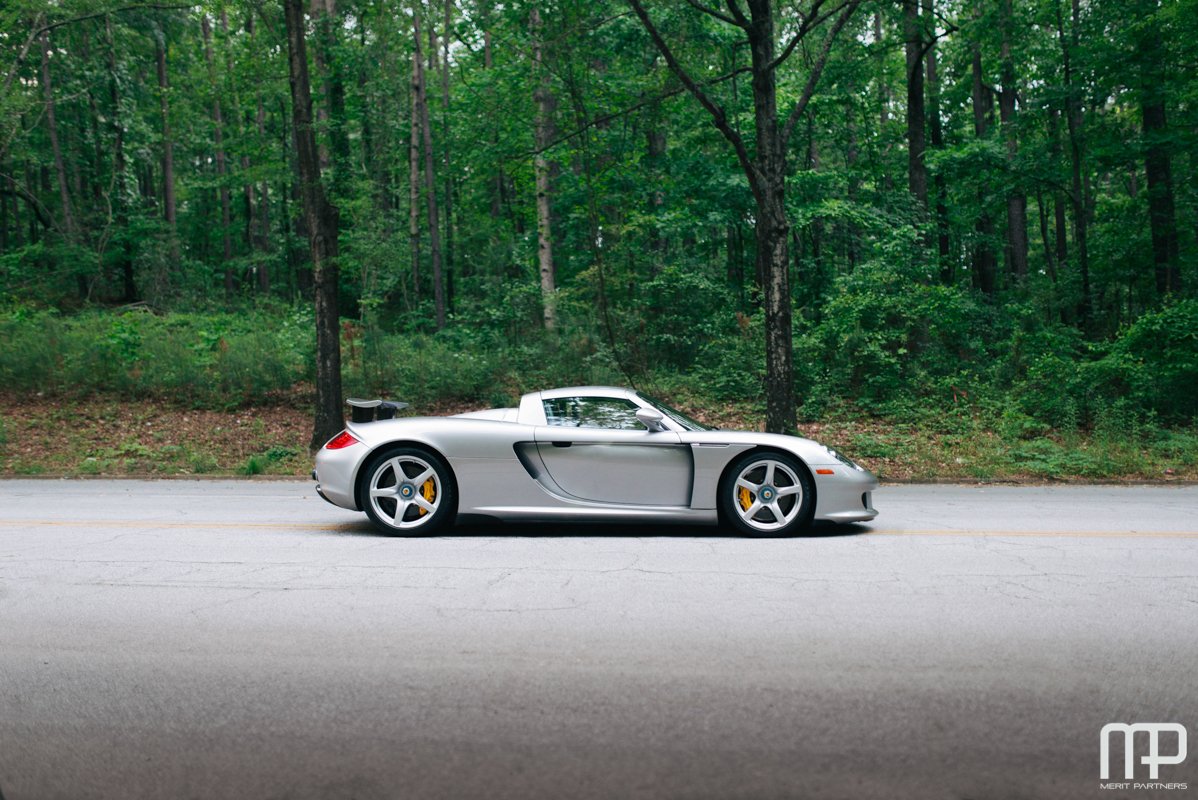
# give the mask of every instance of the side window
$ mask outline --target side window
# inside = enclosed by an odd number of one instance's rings
[[[543,401],[548,426],[600,428],[624,430],[644,430],[645,426],[635,416],[638,406],[630,400],[615,398],[568,397],[552,399]]]

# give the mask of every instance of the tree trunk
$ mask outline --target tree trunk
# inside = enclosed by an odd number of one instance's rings
[[[1046,272],[1054,285],[1057,280],[1056,266],[1049,231],[1046,208],[1042,192],[1037,189],[1036,196],[1041,239],[1044,251]]]
[[[792,317],[790,287],[789,234],[790,225],[785,206],[786,143],[778,122],[776,72],[772,66],[776,56],[773,12],[769,2],[750,2],[751,21],[748,32],[753,71],[754,124],[757,142],[756,163],[760,175],[756,219],[757,258],[764,281],[766,368],[765,386],[766,404],[766,429],[772,432],[791,432],[795,425],[796,403],[794,390]]]
[[[918,12],[920,0],[903,0],[907,95],[907,130],[909,190],[921,208],[927,210],[928,200],[927,173],[925,163],[926,140],[925,135],[924,67],[922,56],[923,40]]]
[[[1063,73],[1067,95],[1067,110],[1066,117],[1071,153],[1071,201],[1074,219],[1074,240],[1082,286],[1082,297],[1077,310],[1080,321],[1084,327],[1090,319],[1092,306],[1087,245],[1088,213],[1086,182],[1083,178],[1083,158],[1084,154],[1083,129],[1080,90],[1074,83],[1072,71],[1071,54],[1079,48],[1080,8],[1078,0],[1072,0],[1072,25],[1069,44],[1066,41],[1059,0],[1056,7],[1058,36],[1062,52]]]
[[[1016,98],[1015,59],[1011,55],[1011,30],[1014,26],[1014,11],[1011,7],[1011,0],[1002,0],[1002,66],[999,73],[1004,85],[998,96],[998,115],[1003,124],[1003,136],[1006,140],[1006,161],[1010,169],[1009,188],[1006,197],[1006,259],[1013,284],[1022,285],[1028,274],[1028,198],[1021,186],[1022,181],[1015,172],[1017,159],[1019,155],[1019,144],[1015,123],[1015,104]]]
[[[169,228],[172,267],[178,267],[179,251],[177,233],[173,142],[170,123],[169,83],[167,70],[165,36],[164,30],[159,29],[154,33],[157,74],[159,90],[162,131],[163,207],[164,218]]]
[[[212,102],[212,115],[214,127],[214,145],[221,218],[222,257],[225,294],[230,297],[235,291],[236,285],[232,262],[233,258],[231,232],[231,204],[230,193],[226,180],[227,169],[225,152],[223,146],[223,120],[219,89],[216,77],[212,45],[212,36],[211,25],[208,17],[205,13],[201,18],[201,28],[205,46],[205,56],[209,77],[209,84],[213,95]]]
[[[1143,134],[1146,141],[1145,159],[1155,282],[1159,296],[1180,291],[1180,274],[1178,268],[1178,245],[1170,155],[1166,138],[1167,125],[1165,104],[1162,100],[1142,104]]]
[[[316,30],[317,34],[316,63],[322,74],[324,103],[319,110],[320,119],[327,124],[328,138],[331,145],[331,174],[330,189],[333,200],[338,201],[347,194],[348,188],[350,149],[346,124],[344,76],[341,61],[336,57],[337,39],[342,22],[337,12],[336,0],[315,0],[312,4],[313,13],[317,18]],[[321,167],[328,165],[329,155],[325,152]]]
[[[414,304],[419,302],[421,249],[419,222],[420,146],[421,128],[419,99],[419,82],[420,56],[417,52],[413,54],[410,99],[409,174],[409,235],[411,255],[411,272]],[[419,37],[418,27],[414,36]]]
[[[361,129],[363,160],[365,166],[367,178],[373,190],[375,207],[383,218],[384,234],[388,239],[391,237],[393,216],[390,212],[390,194],[387,187],[389,171],[380,168],[378,156],[378,144],[373,119],[375,109],[386,104],[372,92],[372,85],[370,81],[368,67],[373,68],[374,65],[369,65],[364,57],[357,66],[356,75],[357,88],[363,104],[361,112]],[[368,53],[367,24],[364,18],[359,27],[359,47],[363,54]]]
[[[1063,190],[1058,190],[1053,193],[1053,215],[1054,219],[1053,232],[1055,243],[1054,261],[1058,269],[1068,262],[1068,239],[1066,213],[1067,196]],[[1054,108],[1049,111],[1048,121],[1049,151],[1052,163],[1060,163],[1062,159],[1062,152],[1059,127],[1059,110]]]
[[[878,53],[877,64],[877,78],[879,118],[879,133],[884,142],[888,139],[886,134],[890,119],[889,110],[891,99],[891,90],[887,80],[886,69],[886,56],[887,50],[883,43],[884,29],[882,11],[878,10],[874,15],[873,22],[874,46]],[[884,192],[889,193],[893,187],[893,181],[888,169],[889,143],[882,151],[883,171],[881,182]]]
[[[69,185],[57,129],[56,106],[54,97],[50,65],[50,57],[51,49],[49,32],[43,32],[40,37],[42,50],[41,75],[45,104],[47,127],[53,155],[55,171],[62,209],[63,233],[69,242],[74,243],[77,231],[72,208]]]
[[[533,68],[536,85],[534,97],[536,112],[534,135],[535,154],[534,163],[537,214],[538,258],[543,309],[543,323],[546,330],[552,330],[556,327],[555,270],[553,255],[551,194],[551,168],[545,152],[553,137],[553,117],[556,101],[551,91],[549,74],[544,70],[541,37],[542,22],[539,10],[535,5],[530,12],[530,24],[533,46]]]
[[[241,172],[243,176],[242,191],[244,215],[244,225],[243,238],[246,252],[252,259],[251,278],[258,291],[263,294],[270,294],[270,271],[268,259],[256,256],[255,251],[266,251],[270,226],[266,220],[258,218],[258,214],[266,211],[256,207],[256,187],[249,177],[251,170],[251,160],[248,152],[243,152],[240,161]],[[246,138],[252,124],[249,112],[241,113],[236,89],[233,96],[238,135],[242,139]],[[254,14],[252,10],[246,14],[245,31],[249,38],[252,51],[257,40]],[[257,112],[260,118],[264,116],[261,86],[255,89]],[[221,30],[228,37],[228,13],[222,9],[220,18]],[[226,48],[226,69],[229,74],[234,74],[234,65],[231,53]],[[265,140],[264,131],[260,123],[256,129],[260,141]],[[265,192],[267,184],[264,180],[261,186]]]
[[[258,210],[257,214],[259,229],[259,242],[258,249],[265,252],[271,249],[269,202],[269,180],[264,177],[258,189]],[[258,264],[258,286],[261,293],[269,294],[271,290],[271,276],[269,264],[269,259],[263,258]],[[256,124],[260,142],[266,140],[265,123],[265,106],[260,92],[257,101],[257,111]]]
[[[258,286],[260,280],[259,269],[265,266],[265,260],[253,258],[256,247],[255,187],[248,177],[251,167],[251,161],[248,152],[243,152],[240,159],[240,168],[243,179],[241,189],[244,224],[242,235],[244,251],[253,261],[250,277],[254,285]],[[247,140],[250,129],[250,112],[241,112],[238,92],[234,89],[233,95],[234,115],[236,122],[238,139],[242,141]],[[245,31],[249,36],[252,49],[256,40],[252,12],[247,15]],[[235,69],[231,53],[226,49],[226,74],[235,75]],[[222,33],[228,39],[228,12],[222,11],[220,19]]]
[[[115,197],[113,203],[114,220],[118,228],[123,229],[128,225],[126,198],[126,160],[124,150],[124,129],[121,117],[119,85],[117,75],[116,51],[110,18],[106,15],[104,19],[108,51],[107,61],[113,142],[113,166],[115,189]],[[122,236],[119,247],[118,264],[122,281],[123,292],[122,299],[128,304],[137,299],[133,260],[130,243],[127,236]]]
[[[1150,227],[1156,289],[1159,297],[1180,291],[1179,252],[1166,106],[1166,95],[1169,77],[1163,63],[1161,30],[1156,18],[1156,2],[1141,4],[1145,21],[1137,40],[1137,52],[1140,69],[1140,95]]]
[[[751,55],[756,151],[753,156],[726,114],[684,70],[652,22],[641,0],[628,0],[670,67],[690,92],[711,115],[717,128],[733,147],[753,193],[756,205],[757,266],[764,292],[766,353],[766,429],[772,432],[788,432],[794,429],[796,411],[793,366],[792,316],[789,277],[788,237],[790,226],[785,207],[786,146],[797,120],[802,119],[827,61],[832,42],[857,8],[857,0],[850,0],[840,7],[820,50],[810,66],[808,77],[799,99],[791,109],[783,127],[778,121],[776,76],[778,65],[794,52],[806,30],[792,37],[779,57],[776,50],[773,6],[770,0],[748,0],[749,16],[745,16],[737,2],[726,5],[731,17],[707,7],[706,12],[745,30]]]
[[[993,223],[988,211],[984,205],[984,193],[978,192],[980,211],[975,230],[978,240],[975,246],[973,262],[973,281],[975,286],[987,295],[993,294],[995,287],[996,257],[991,246],[991,239],[993,235]],[[989,116],[992,112],[992,100],[990,91],[983,82],[981,52],[980,45],[975,42],[972,48],[972,105],[976,138],[985,138]],[[980,5],[976,14],[980,17]]]
[[[858,134],[853,104],[845,104],[846,149],[845,154],[845,166],[849,176],[846,195],[850,203],[858,203],[862,181],[858,169],[859,151]],[[848,269],[850,273],[856,268],[859,258],[858,252],[860,233],[856,224],[850,220],[845,222],[846,255]],[[853,94],[854,88],[850,83],[849,90]]]
[[[284,0],[288,44],[293,130],[299,171],[304,220],[306,224],[313,269],[317,342],[316,411],[310,450],[315,451],[345,426],[342,410],[338,300],[338,210],[326,198],[321,180],[320,162],[313,128],[311,92],[308,73],[302,0]]]
[[[937,172],[934,177],[935,213],[939,265],[941,282],[947,285],[955,281],[955,271],[950,257],[950,246],[947,201],[947,191],[943,174]],[[939,150],[944,146],[942,123],[940,115],[940,89],[937,58],[937,49],[934,44],[928,47],[926,59],[926,87],[927,85],[929,131],[932,147]],[[923,14],[934,35],[934,0],[923,0]]]
[[[505,179],[502,166],[497,163],[490,187],[491,194],[490,213],[492,220],[498,220],[501,213]],[[484,34],[484,68],[489,71],[493,68],[492,35],[488,24]],[[499,140],[498,126],[494,126],[491,140],[492,145],[497,147]],[[494,91],[489,89],[488,98],[494,100]],[[484,20],[484,24],[489,23],[489,15]]]
[[[438,203],[436,193],[435,162],[427,95],[427,85],[420,50],[419,16],[420,8],[417,3],[413,16],[416,68],[416,96],[423,140],[425,188],[429,230],[429,237],[433,284],[436,330],[444,329],[446,317]]]
[[[3,218],[3,223],[0,227],[0,234],[3,238],[0,242],[0,252],[7,252],[9,248],[18,249],[22,246],[22,224],[14,181],[10,176],[15,173],[15,165],[9,164],[1,164],[0,169],[3,173],[0,177],[0,214]]]
[[[99,126],[102,118],[96,100],[93,83],[89,82],[86,91],[88,113],[86,117],[86,139],[92,143],[92,160],[89,171],[90,199],[92,208],[99,208],[104,201],[101,175],[103,159],[102,144]],[[91,52],[91,36],[85,29],[82,33],[82,46],[80,54],[85,63],[92,63]],[[82,227],[87,227],[86,221]]]
[[[450,111],[449,64],[450,40],[452,25],[453,0],[444,0],[444,30],[442,38],[441,84],[442,104],[442,140],[445,218],[445,249],[446,303],[447,309],[452,310],[453,304],[454,246],[454,189],[451,164]]]
[[[649,128],[646,133],[647,156],[649,175],[653,185],[650,198],[649,214],[653,221],[649,236],[649,249],[652,257],[651,266],[651,273],[655,278],[663,268],[665,260],[665,241],[662,235],[659,221],[665,202],[665,194],[662,188],[665,179],[664,165],[667,148],[667,134],[661,118],[661,103],[651,103],[648,118]]]
[[[1015,172],[1018,155],[1018,140],[1015,122],[1017,97],[1015,68],[1011,48],[1013,23],[1012,0],[1002,0],[1001,49],[1001,75],[1002,89],[999,97],[1000,117],[1006,142],[1008,163],[1013,184],[1007,191],[1007,256],[1009,272],[1016,286],[1025,282],[1028,268],[1027,199],[1021,185],[1021,179]]]
[[[26,191],[27,197],[23,196],[30,211],[34,212],[28,216],[28,236],[30,244],[37,244],[39,240],[39,223],[46,228],[51,227],[51,221],[43,218],[43,207],[33,199],[28,199],[33,197],[32,191],[35,186],[33,169],[31,164],[27,159],[24,164],[24,186],[29,187]],[[16,181],[12,181],[13,187],[16,188]]]
[[[757,207],[756,233],[758,270],[764,279],[766,370],[765,382],[766,398],[766,430],[783,433],[793,431],[796,405],[793,372],[793,344],[788,245],[789,223],[784,206],[784,184],[779,180],[776,185],[767,189]]]

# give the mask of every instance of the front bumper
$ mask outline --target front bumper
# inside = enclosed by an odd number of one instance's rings
[[[834,466],[820,465],[820,469],[834,469],[833,475],[816,475],[817,505],[815,519],[841,523],[870,521],[879,514],[872,504],[872,493],[879,488],[878,478],[867,470],[860,470],[838,464]]]

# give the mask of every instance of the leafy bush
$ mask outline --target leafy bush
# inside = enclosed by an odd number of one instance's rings
[[[816,419],[843,407],[945,429],[980,417],[1007,442],[1030,441],[1056,431],[1091,430],[1096,438],[1108,441],[1147,436],[1161,424],[1184,423],[1198,414],[1198,301],[1181,301],[1139,318],[1109,344],[1087,342],[1072,328],[1048,321],[1029,307],[1009,305],[1000,314],[970,290],[928,283],[908,268],[871,262],[838,279],[819,319],[799,320],[795,346],[796,387],[804,418]],[[672,333],[664,334],[658,322],[643,324],[652,337],[638,354],[568,317],[557,332],[525,331],[514,338],[507,329],[459,322],[437,333],[399,332],[347,322],[343,325],[343,377],[345,393],[399,398],[423,406],[446,400],[509,406],[522,392],[547,386],[596,383],[652,385],[664,381],[699,403],[757,402],[762,396],[764,332],[761,312],[749,315],[699,302],[687,310],[681,297],[670,295]],[[275,308],[229,313],[86,312],[71,316],[19,308],[0,315],[0,384],[8,390],[78,397],[93,393],[167,399],[215,409],[259,401],[312,379],[315,367],[312,310]],[[616,328],[627,334],[638,321],[614,309]],[[710,286],[692,281],[686,290],[705,296]],[[640,355],[672,353],[637,364]],[[672,272],[658,292],[674,285]]]
[[[972,379],[965,371],[984,357],[987,338],[993,340],[990,317],[970,293],[958,288],[925,283],[902,270],[871,263],[838,280],[833,296],[827,302],[820,322],[808,328],[797,340],[796,367],[801,386],[816,396],[856,398],[864,407],[882,411],[885,403],[906,397],[937,394],[942,398],[951,398],[957,384],[968,385]]]
[[[1014,337],[1009,363],[1015,366],[1009,378],[1020,408],[1027,414],[1064,430],[1084,425],[1111,437],[1137,434],[1139,427],[1154,420],[1181,422],[1198,417],[1198,312],[1198,301],[1182,301],[1156,312],[1146,314],[1122,331],[1111,345],[1086,345],[1075,331],[1060,326],[1043,330],[1031,335]]]
[[[718,400],[749,400],[761,398],[763,391],[764,369],[764,314],[757,314],[752,317],[737,316],[736,334],[725,335],[715,339],[706,346],[697,360],[692,374],[697,388],[701,388],[705,395]]]
[[[272,391],[284,390],[311,374],[312,347],[310,327],[287,324],[272,314],[175,314],[160,317],[141,310],[122,313],[90,312],[66,318],[53,313],[12,312],[0,318],[0,333],[7,346],[0,348],[0,380],[7,389],[26,392],[45,392],[75,396],[98,393],[183,400],[198,406],[221,407],[262,399]]]
[[[1105,391],[1113,395],[1125,397],[1138,409],[1154,411],[1167,421],[1191,420],[1198,416],[1198,300],[1185,300],[1144,315],[1122,331],[1106,355],[1093,369],[1094,380],[1103,382]]]
[[[1050,439],[1039,439],[1016,447],[1011,452],[1012,462],[1033,475],[1052,478],[1057,478],[1074,475],[1090,477],[1095,477],[1116,473],[1118,469],[1108,453],[1100,450],[1095,451],[1074,446],[1065,446]]]

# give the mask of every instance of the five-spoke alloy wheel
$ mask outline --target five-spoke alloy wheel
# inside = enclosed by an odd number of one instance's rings
[[[455,498],[449,469],[440,458],[422,449],[397,447],[382,451],[371,459],[362,470],[361,503],[370,519],[383,532],[392,535],[412,535],[429,534],[442,527],[452,517]]]
[[[751,452],[731,464],[719,486],[719,508],[726,521],[741,532],[753,536],[784,536],[796,533],[809,525],[814,511],[814,490],[811,477],[804,466],[794,457],[778,452]]]

